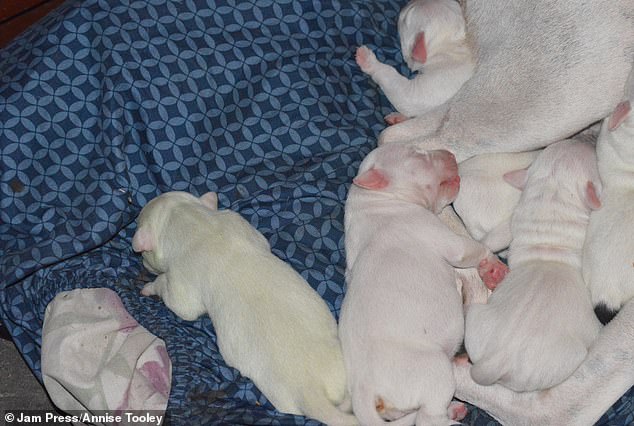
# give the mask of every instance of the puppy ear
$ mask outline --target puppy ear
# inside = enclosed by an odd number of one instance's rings
[[[427,59],[427,53],[425,43],[425,32],[421,32],[417,34],[414,45],[412,49],[412,59],[420,63],[424,64]]]
[[[388,186],[389,181],[383,172],[378,170],[374,168],[372,168],[359,175],[353,179],[353,184],[365,189],[372,190],[379,190],[384,188]]]
[[[133,250],[136,252],[152,251],[155,247],[155,243],[154,239],[150,230],[144,227],[140,227],[133,236],[132,243]]]
[[[200,199],[203,205],[211,210],[217,210],[218,208],[218,198],[217,193],[213,192],[208,192],[201,196]]]
[[[523,190],[526,184],[527,178],[527,169],[522,169],[508,172],[503,175],[503,179],[512,186],[520,190]]]
[[[601,206],[601,202],[597,194],[597,190],[594,183],[588,180],[586,187],[585,195],[584,200],[585,205],[592,210],[598,210]]]
[[[625,101],[620,103],[619,103],[611,115],[608,120],[608,130],[612,131],[619,127],[627,117],[631,110],[631,106],[629,101]]]

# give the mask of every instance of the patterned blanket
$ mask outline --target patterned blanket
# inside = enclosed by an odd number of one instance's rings
[[[141,283],[149,279],[130,245],[135,217],[148,200],[171,189],[201,194],[211,190],[219,193],[220,207],[238,211],[269,239],[273,252],[300,272],[338,315],[344,284],[343,201],[360,161],[375,145],[385,114],[392,111],[387,101],[354,62],[355,47],[365,44],[376,50],[380,59],[393,65],[402,64],[395,21],[405,0],[308,1],[304,0],[90,0],[69,2],[0,52],[0,314],[31,369],[40,377],[41,333],[45,307],[60,292],[77,288],[106,287],[115,290],[129,311],[145,328],[165,341],[174,369],[168,412],[172,424],[286,425],[313,424],[317,422],[276,412],[254,385],[221,360],[210,320],[181,321],[160,302],[138,296]],[[604,417],[600,424],[620,425],[634,423],[633,391],[628,392]],[[464,422],[479,425],[498,424],[475,407]]]

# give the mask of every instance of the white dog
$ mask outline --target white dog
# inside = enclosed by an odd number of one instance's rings
[[[504,175],[508,172],[528,168],[540,151],[531,151],[523,153],[507,153],[478,155],[459,164],[459,171],[461,188],[453,205],[456,212],[462,220],[469,234],[476,240],[481,242],[495,252],[505,249],[509,246],[511,239],[511,216],[521,196],[521,191],[514,187],[504,180]]]
[[[634,3],[630,0],[573,0],[557,2],[550,0],[468,0],[464,11],[467,28],[467,38],[471,44],[477,65],[472,76],[449,101],[425,114],[387,128],[380,135],[380,143],[403,142],[417,143],[424,149],[448,149],[454,153],[459,162],[472,156],[485,153],[529,151],[563,139],[608,115],[619,101],[634,58]]]
[[[632,220],[634,216],[634,114],[630,113],[631,106],[629,100],[619,104],[613,114],[604,121],[597,145],[598,166],[603,186],[601,197],[602,208],[591,214],[584,251],[583,277],[590,290],[595,312],[605,324],[634,296],[634,224]]]
[[[455,419],[465,415],[464,405],[450,403],[454,390],[451,360],[462,340],[464,324],[460,297],[456,289],[454,267],[477,267],[486,283],[493,286],[503,278],[507,268],[485,246],[471,239],[456,235],[447,228],[436,215],[455,198],[459,188],[456,159],[446,151],[418,152],[414,147],[397,144],[376,149],[365,158],[348,196],[345,213],[345,224],[348,289],[342,305],[339,329],[354,413],[363,425],[384,424],[383,419],[396,419],[392,425],[450,424],[449,416]]]
[[[400,12],[398,26],[403,56],[409,68],[418,74],[411,80],[399,74],[395,68],[380,62],[369,48],[362,46],[357,50],[356,59],[361,69],[373,79],[381,88],[398,113],[387,115],[386,122],[393,124],[420,115],[445,102],[452,97],[472,74],[475,64],[465,36],[465,23],[460,4],[454,0],[412,0]]]
[[[529,391],[548,388],[562,382],[580,365],[600,330],[600,324],[593,312],[589,294],[581,276],[581,253],[590,211],[601,206],[595,191],[600,187],[594,144],[572,140],[567,140],[549,146],[537,157],[529,168],[505,174],[507,179],[524,190],[512,218],[512,240],[509,251],[510,273],[493,293],[486,305],[471,305],[467,311],[465,337],[465,346],[473,364],[471,374],[475,382],[484,385],[499,383],[516,391]]]
[[[586,426],[594,424],[618,399],[634,385],[634,370],[632,366],[634,355],[634,300],[627,303],[618,314],[602,331],[583,362],[575,372],[562,383],[544,391],[516,393],[500,385],[482,386],[475,383],[470,376],[470,364],[464,360],[454,365],[454,374],[457,382],[456,397],[469,402],[485,410],[503,424],[511,426],[555,425],[564,424],[568,426]]]
[[[138,220],[138,229],[133,238],[134,251],[143,252],[144,266],[159,277],[143,288],[142,295],[158,295],[172,311],[185,320],[194,320],[205,313],[209,314],[216,332],[220,352],[226,362],[251,379],[278,410],[287,413],[309,416],[331,425],[352,425],[358,423],[353,416],[339,411],[335,406],[344,401],[346,394],[345,372],[335,320],[324,301],[293,269],[271,253],[267,240],[237,213],[228,210],[218,211],[216,193],[209,193],[200,198],[183,192],[169,192],[154,199],[143,208]]]

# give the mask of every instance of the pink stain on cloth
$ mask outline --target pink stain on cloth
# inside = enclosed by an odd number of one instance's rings
[[[42,374],[45,387],[53,403],[62,411],[101,414],[105,412],[119,415],[126,412],[150,412],[154,415],[163,415],[166,410],[171,382],[171,363],[163,341],[146,330],[128,313],[117,294],[112,290],[104,288],[80,289],[61,293],[47,306],[42,334]],[[127,424],[125,414],[121,424]]]

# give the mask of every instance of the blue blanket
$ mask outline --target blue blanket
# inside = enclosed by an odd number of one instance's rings
[[[173,365],[173,382],[168,410],[172,424],[289,425],[314,424],[318,422],[276,412],[252,383],[222,361],[209,318],[187,323],[174,316],[162,303],[138,295],[141,284],[148,279],[130,245],[136,215],[149,199],[169,190],[184,190],[198,195],[211,190],[219,193],[220,207],[238,211],[268,238],[275,254],[293,266],[322,295],[335,315],[339,313],[344,284],[343,205],[350,183],[363,156],[375,146],[377,133],[384,127],[382,116],[392,111],[386,99],[354,62],[355,47],[369,44],[386,63],[401,64],[395,20],[405,0],[302,1],[298,0],[200,0],[174,1],[91,0],[69,2],[0,52],[0,313],[30,368],[40,377],[41,331],[45,308],[58,292],[84,287],[114,288],[139,323],[165,340]],[[634,422],[633,391],[628,392],[603,418],[599,424],[622,425]],[[480,425],[497,424],[483,412],[472,407],[465,423]]]

